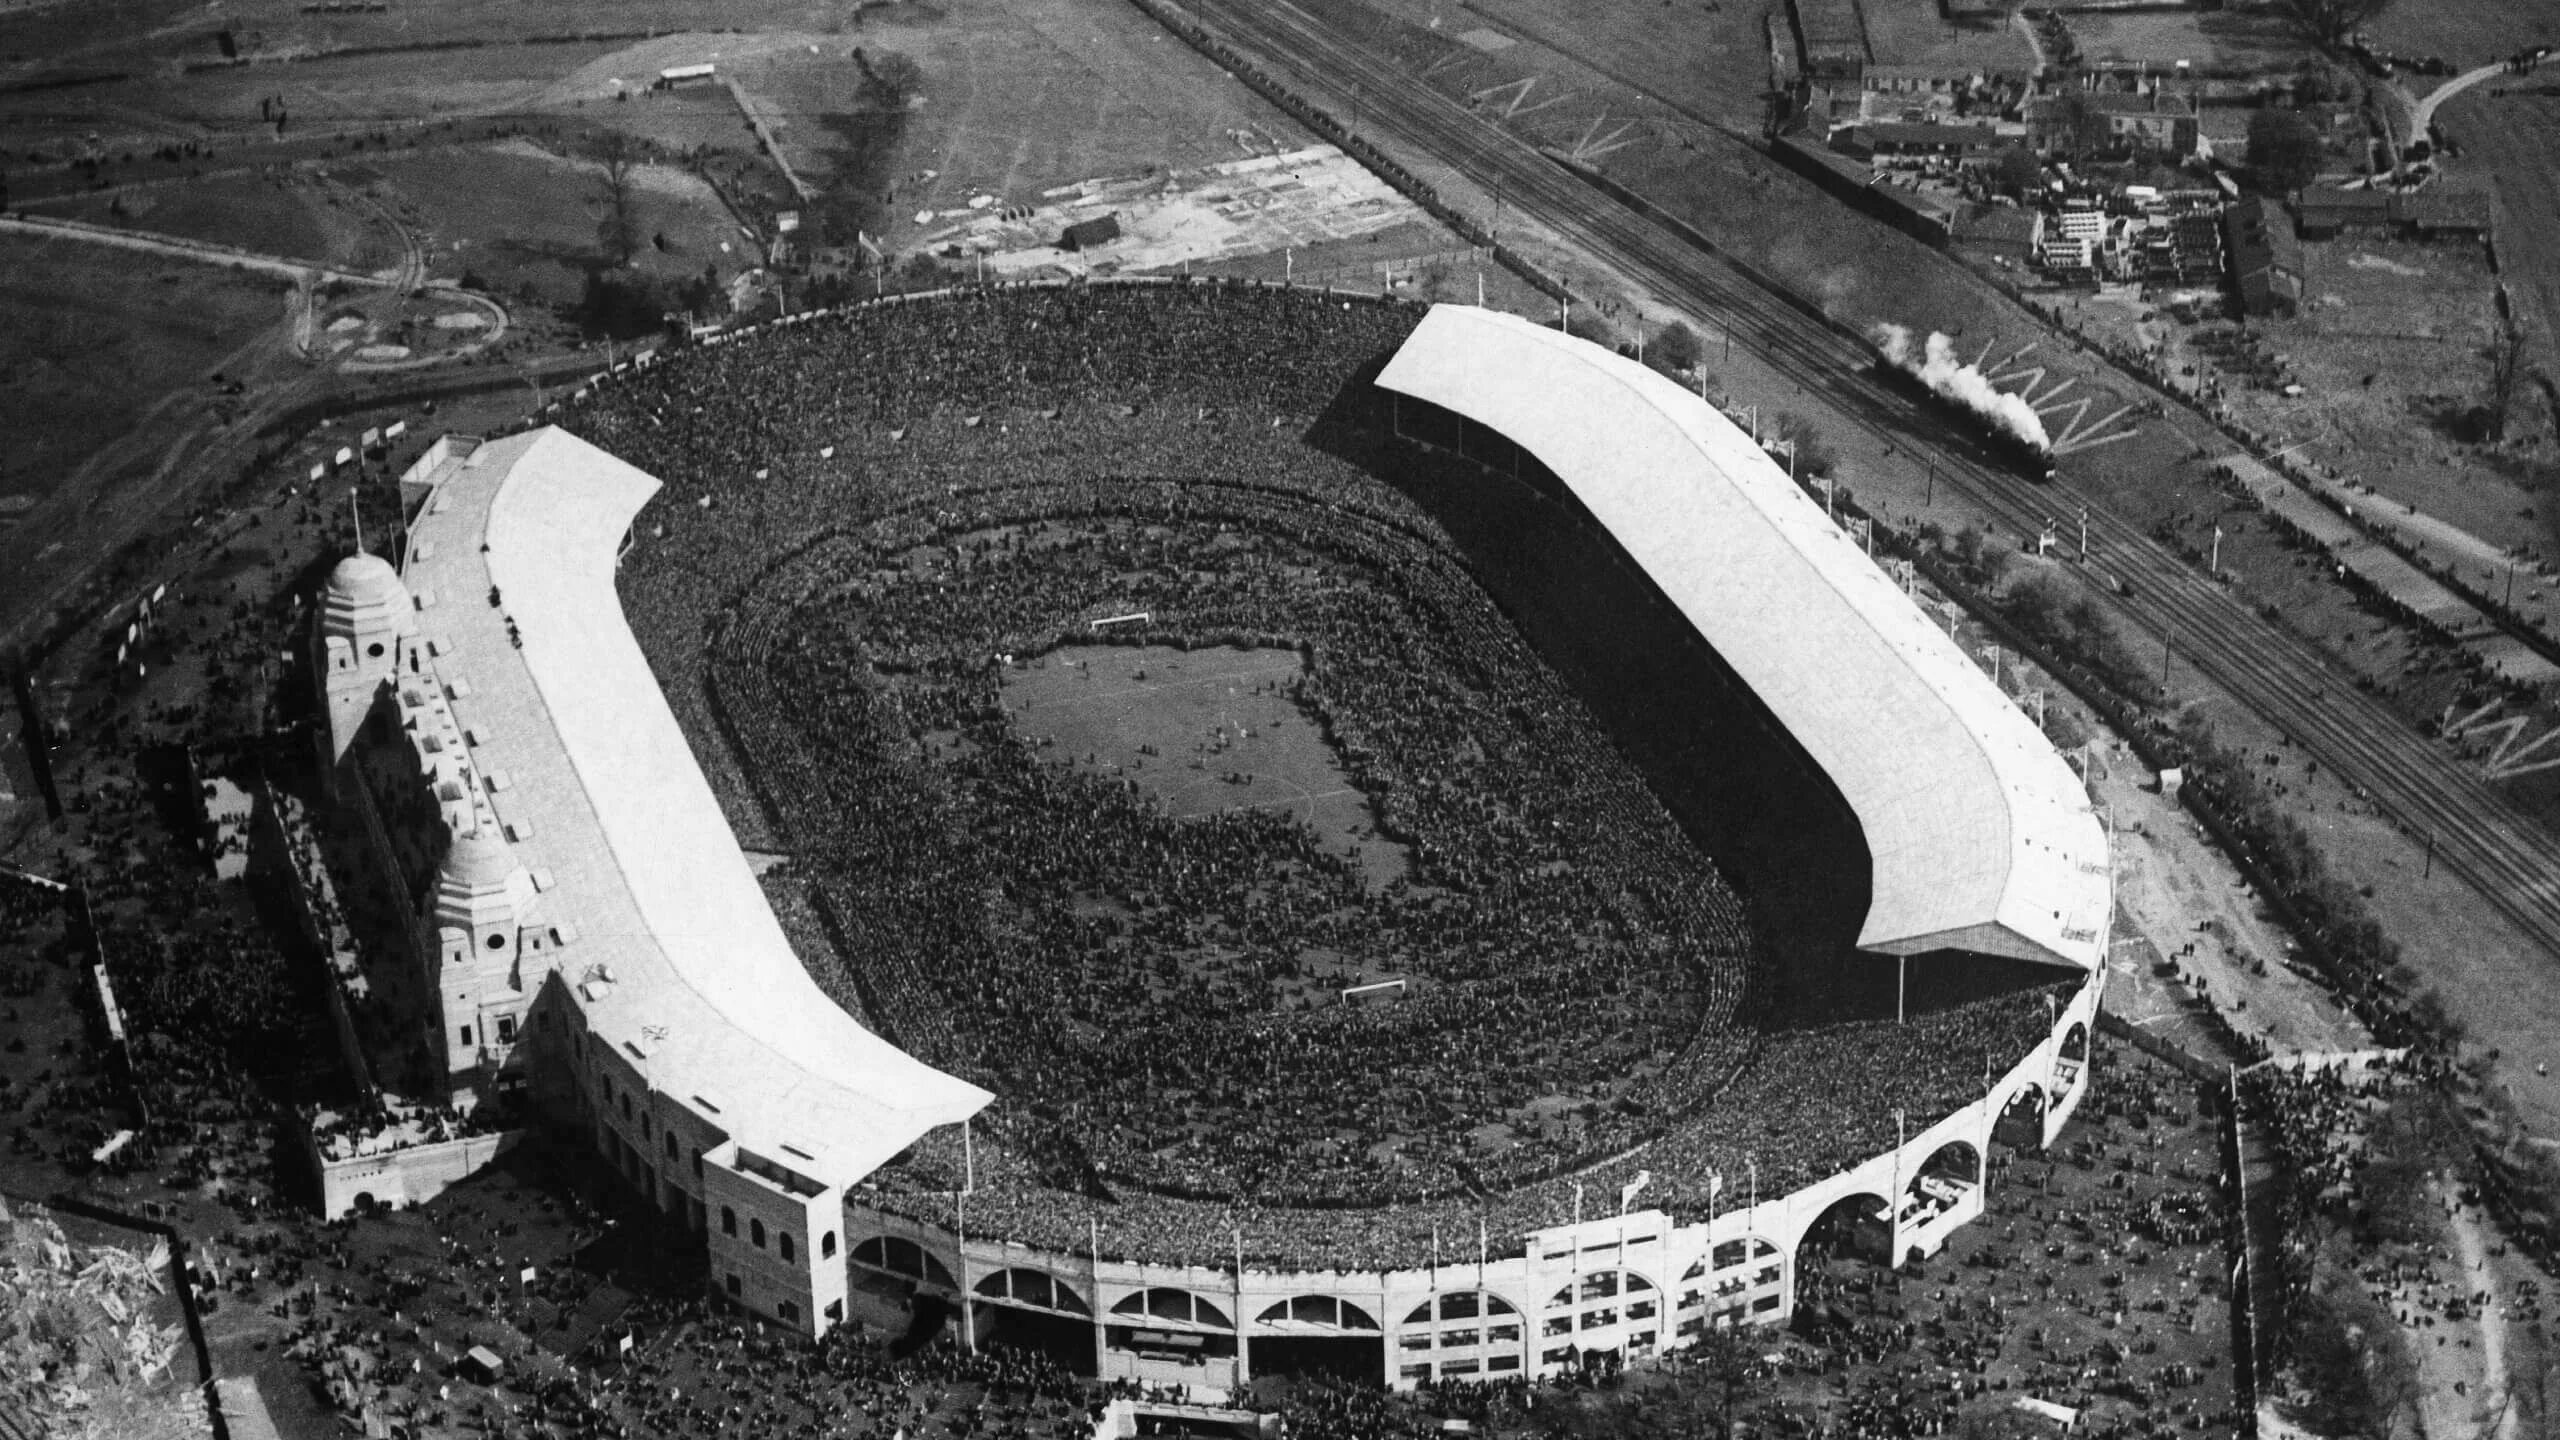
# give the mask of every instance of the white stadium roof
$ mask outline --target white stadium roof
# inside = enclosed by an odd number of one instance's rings
[[[2040,732],[1954,643],[1726,416],[1675,382],[1640,364],[1521,318],[1472,307],[1435,305],[1381,373],[1380,386],[1457,413],[1518,443],[1558,477],[1826,772],[1855,813],[1873,860],[1872,900],[1857,941],[1863,949],[1902,954],[1957,948],[2094,970],[2103,965],[2112,898],[2106,839],[2079,779]]]
[[[517,861],[545,882],[532,917],[561,930],[560,968],[596,1035],[624,1051],[656,1091],[701,1102],[733,1138],[764,1154],[789,1145],[832,1184],[856,1181],[933,1127],[960,1122],[990,1101],[986,1091],[919,1062],[858,1023],[819,989],[796,956],[623,616],[613,582],[619,549],[634,516],[659,488],[657,480],[563,430],[545,428],[489,442],[445,465],[413,528],[406,574],[435,663]]]

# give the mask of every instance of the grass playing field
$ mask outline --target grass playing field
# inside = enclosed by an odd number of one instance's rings
[[[1290,694],[1306,667],[1298,653],[1273,649],[1181,651],[1168,646],[1069,646],[1006,671],[1003,696],[1016,728],[1052,749],[1057,760],[1126,776],[1182,817],[1246,808],[1276,808],[1295,815],[1315,830],[1328,849],[1355,851],[1373,884],[1402,877],[1407,865],[1404,847],[1378,834],[1368,798],[1343,775],[1329,741]]]

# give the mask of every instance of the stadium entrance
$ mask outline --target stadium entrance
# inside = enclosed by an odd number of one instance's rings
[[[1817,1261],[1854,1257],[1880,1262],[1886,1261],[1890,1249],[1889,1212],[1885,1196],[1862,1191],[1833,1202],[1810,1224],[1798,1246],[1798,1274],[1806,1274],[1808,1260]]]
[[[2020,1087],[2007,1103],[1995,1125],[1992,1138],[1997,1144],[2019,1151],[2040,1152],[2044,1146],[2045,1102],[2043,1091],[2032,1083]]]

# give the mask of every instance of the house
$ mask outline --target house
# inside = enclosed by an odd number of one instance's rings
[[[2418,239],[2458,239],[2486,241],[2492,233],[2492,205],[2488,191],[2441,183],[2393,197],[2394,227]]]
[[[1955,124],[1884,122],[1852,126],[1834,136],[1833,147],[1857,158],[1892,156],[1935,156],[1967,161],[1988,159],[2011,143],[1988,126]]]
[[[1863,89],[1870,93],[1951,96],[1969,91],[1986,81],[1986,74],[1979,67],[1876,64],[1865,67],[1861,78]]]
[[[2223,213],[2224,247],[2229,269],[2243,312],[2251,317],[2288,316],[2298,308],[2304,288],[2300,244],[2282,211],[2253,196],[2235,203]]]
[[[2332,186],[2305,186],[2299,193],[2296,205],[2302,239],[2329,239],[2350,231],[2383,233],[2393,226],[2392,196],[2376,190],[2347,190]]]
[[[2074,91],[2034,99],[2024,108],[2029,138],[2034,148],[2047,153],[2117,153],[2185,157],[2198,151],[2198,125],[2194,107],[2183,97],[2157,90],[2134,93]]]
[[[1090,250],[1119,238],[1122,232],[1115,212],[1095,218],[1078,221],[1067,226],[1061,235],[1060,248],[1070,251]]]

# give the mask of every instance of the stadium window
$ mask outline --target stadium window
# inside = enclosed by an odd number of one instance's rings
[[[695,1178],[699,1181],[704,1178],[705,1166],[702,1150],[697,1149],[693,1152],[692,1167]]]
[[[795,1259],[795,1243],[792,1235],[788,1232],[779,1232],[776,1237],[781,1258],[787,1262]]]
[[[633,1115],[633,1109],[629,1093],[624,1093],[620,1099],[620,1107],[624,1120],[629,1121]]]
[[[650,1114],[645,1113],[640,1116],[640,1124],[645,1139],[652,1137],[654,1131],[653,1118]]]
[[[749,1222],[751,1243],[758,1248],[765,1248],[767,1241],[765,1226],[760,1219],[751,1218]]]
[[[721,1216],[722,1228],[724,1235],[734,1237],[737,1233],[737,1222],[734,1208],[724,1205],[721,1209]]]
[[[671,1129],[663,1134],[663,1149],[667,1158],[674,1159],[679,1157],[680,1148]]]
[[[837,1240],[835,1232],[830,1231],[823,1233],[821,1247],[821,1258],[832,1258],[837,1252]]]
[[[742,1289],[740,1278],[733,1272],[726,1277],[726,1289],[728,1294],[733,1297],[740,1296]]]

